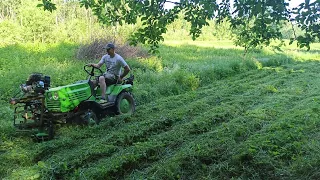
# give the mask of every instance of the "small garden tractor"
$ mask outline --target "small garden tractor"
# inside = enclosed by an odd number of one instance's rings
[[[72,84],[58,87],[50,88],[50,77],[37,73],[31,74],[25,84],[22,84],[18,93],[10,100],[10,104],[14,105],[14,125],[17,129],[17,131],[32,132],[34,138],[39,141],[52,139],[54,136],[55,125],[67,123],[85,125],[98,124],[102,117],[111,113],[114,114],[126,114],[131,115],[135,110],[135,101],[132,94],[134,76],[132,75],[121,82],[114,84],[108,86],[106,92],[107,102],[103,104],[99,103],[99,99],[101,92],[99,85],[95,87],[92,79],[100,76],[104,73],[98,68],[85,65],[83,70],[88,74],[88,78],[85,80],[78,81]]]

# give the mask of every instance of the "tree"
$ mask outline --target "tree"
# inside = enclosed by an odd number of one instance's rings
[[[202,27],[208,25],[208,21],[212,19],[216,19],[218,23],[224,20],[229,20],[232,28],[238,31],[236,42],[237,45],[243,46],[246,50],[261,45],[269,45],[272,39],[282,39],[282,35],[280,31],[282,22],[287,21],[296,24],[303,29],[304,33],[303,35],[291,39],[291,43],[297,40],[297,45],[301,48],[306,47],[310,50],[310,43],[314,42],[316,38],[320,39],[320,0],[316,0],[313,2],[306,0],[297,7],[289,10],[289,4],[283,0],[234,0],[232,7],[229,0],[220,0],[219,3],[215,0],[180,0],[180,2],[172,2],[169,0],[80,0],[80,5],[86,8],[91,8],[101,23],[111,25],[115,23],[123,24],[124,23],[132,24],[136,23],[139,17],[144,25],[138,29],[137,32],[133,33],[130,39],[132,44],[135,45],[140,42],[144,44],[149,44],[151,52],[156,52],[158,47],[158,43],[163,40],[162,34],[167,31],[167,25],[175,21],[178,17],[178,13],[183,13],[186,20],[191,23],[190,34],[194,40],[201,34]],[[56,9],[55,4],[48,0],[42,0],[42,4],[38,5],[45,9],[51,11]],[[175,7],[171,9],[164,9],[164,3],[174,3]]]
[[[12,1],[10,0],[1,0],[0,3],[0,21],[5,19],[6,18],[11,17],[9,18],[14,18],[15,14],[15,10],[17,9],[19,3],[20,5],[21,1],[21,0]]]

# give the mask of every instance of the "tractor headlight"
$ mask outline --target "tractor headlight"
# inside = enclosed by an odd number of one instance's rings
[[[55,100],[58,100],[59,98],[58,92],[54,92],[53,96],[51,97]]]

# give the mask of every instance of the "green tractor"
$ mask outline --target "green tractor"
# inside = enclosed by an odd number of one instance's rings
[[[107,102],[103,104],[99,103],[99,100],[101,93],[99,86],[95,86],[92,79],[103,75],[101,69],[85,65],[84,70],[88,75],[88,79],[79,81],[69,85],[50,88],[50,77],[37,73],[31,74],[26,82],[27,83],[20,86],[20,91],[15,97],[11,98],[10,102],[14,107],[14,125],[17,129],[17,131],[32,132],[34,138],[39,141],[52,139],[54,136],[54,127],[58,124],[74,124],[87,125],[98,124],[102,118],[108,115],[113,114],[117,115],[121,114],[130,115],[135,111],[135,101],[132,94],[134,76],[132,75],[121,82],[107,86],[106,92]]]

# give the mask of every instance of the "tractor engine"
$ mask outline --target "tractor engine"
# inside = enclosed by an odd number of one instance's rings
[[[48,89],[50,86],[50,76],[44,76],[40,73],[34,73],[30,75],[25,84],[22,84],[20,87],[23,92],[27,93],[44,94],[45,90],[49,90]]]
[[[44,93],[49,89],[50,85],[50,76],[44,76],[40,73],[32,73],[28,78],[25,83],[20,85],[20,89],[18,93],[14,97],[10,99],[10,104],[15,105],[14,112],[14,126],[19,130],[23,130],[27,129],[31,130],[35,128],[39,131],[46,131],[45,127],[46,128],[51,127],[51,121],[48,121],[45,112],[46,111],[45,106],[45,100]]]

